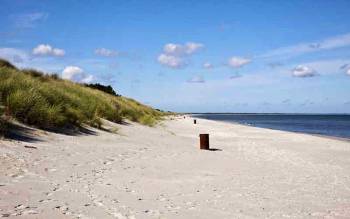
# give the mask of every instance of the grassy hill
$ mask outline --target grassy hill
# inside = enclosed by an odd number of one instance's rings
[[[123,119],[127,119],[147,125],[152,126],[165,115],[165,113],[147,106],[143,105],[132,99],[120,96],[112,95],[99,90],[66,80],[61,79],[56,75],[45,74],[39,71],[33,70],[20,70],[10,63],[4,60],[0,60],[0,113],[14,118],[23,123],[46,129],[64,127],[69,127],[80,126],[84,124],[96,127],[101,127],[101,118],[117,123],[122,122]],[[0,131],[6,127],[5,123],[2,118],[0,122]]]

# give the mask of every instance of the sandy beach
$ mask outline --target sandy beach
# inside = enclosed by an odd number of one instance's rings
[[[195,126],[191,117],[178,117],[174,120],[167,119],[154,128],[132,123],[119,125],[108,123],[105,127],[114,131],[110,132],[92,129],[84,133],[72,135],[53,133],[32,129],[24,141],[12,140],[0,140],[0,217],[13,218],[209,218],[350,218],[350,142],[304,134],[292,133],[199,119]],[[199,133],[210,133],[211,151],[199,150]]]

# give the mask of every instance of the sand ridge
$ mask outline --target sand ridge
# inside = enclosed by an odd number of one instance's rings
[[[350,142],[302,134],[271,130],[199,119],[194,126],[192,117],[187,116],[165,121],[153,128],[131,123],[126,125],[106,124],[118,130],[118,134],[92,129],[89,134],[71,135],[48,133],[39,135],[37,140],[29,142],[2,140],[0,146],[0,217],[13,218],[88,218],[350,218]],[[211,147],[219,150],[213,151],[199,151],[199,133],[209,133]],[[32,146],[36,148],[27,148],[23,146]]]

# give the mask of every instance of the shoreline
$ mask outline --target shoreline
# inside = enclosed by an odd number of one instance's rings
[[[266,127],[261,127],[247,124],[243,124],[235,121],[227,121],[211,119],[198,117],[192,117],[191,114],[188,114],[188,117],[199,119],[203,119],[213,121],[219,122],[223,122],[229,124],[240,125],[248,127],[258,128],[272,130],[285,132],[289,132],[299,134],[303,134],[315,136],[320,137],[337,140],[348,142],[350,142],[350,138],[334,136],[324,134],[306,133],[308,132],[296,131],[286,130],[270,128]],[[347,114],[341,114],[344,115],[349,115]],[[291,115],[293,114],[289,114],[287,115]],[[278,115],[277,113],[276,115]]]
[[[198,123],[194,126],[192,117],[175,116],[164,121],[155,127],[149,127],[130,122],[127,126],[106,122],[105,127],[118,129],[117,134],[107,132],[91,128],[89,134],[72,135],[35,131],[35,140],[27,141],[0,140],[0,215],[12,218],[46,218],[50,215],[54,218],[187,218],[278,218],[291,217],[295,218],[350,217],[350,179],[349,168],[350,144],[347,142],[304,134],[260,128],[198,118]],[[207,151],[199,150],[199,133],[210,133],[210,148],[219,150]]]

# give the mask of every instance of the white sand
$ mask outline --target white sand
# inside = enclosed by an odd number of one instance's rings
[[[71,136],[40,132],[38,142],[0,141],[0,216],[14,218],[211,218],[350,218],[350,143],[328,138],[257,128],[198,119],[198,124],[194,126],[191,118],[170,120],[155,128],[146,127],[137,124],[119,125],[119,135],[96,130],[96,135]],[[211,146],[223,151],[202,151],[198,149],[198,133],[209,133]],[[24,148],[25,145],[38,147],[36,149]]]

